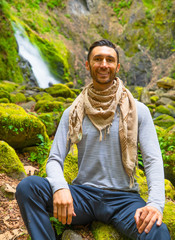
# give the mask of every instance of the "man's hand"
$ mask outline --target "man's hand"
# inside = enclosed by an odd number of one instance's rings
[[[54,217],[58,219],[63,224],[71,224],[72,220],[72,216],[76,216],[75,211],[74,213],[73,201],[71,193],[69,189],[59,189],[61,190],[56,191],[53,196],[53,213]]]
[[[156,221],[157,219],[157,226],[160,226],[162,223],[162,215],[159,210],[154,207],[149,206],[145,206],[145,207],[137,209],[135,214],[134,219],[135,219],[137,228],[139,233],[142,233],[144,230],[146,233],[150,233],[149,232]]]

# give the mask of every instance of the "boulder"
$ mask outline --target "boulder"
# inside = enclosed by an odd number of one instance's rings
[[[14,149],[5,142],[4,141],[0,141],[0,171],[1,173],[5,173],[9,176],[15,178],[21,179],[25,177],[26,175],[25,170],[22,163],[21,162],[16,153]]]
[[[84,239],[80,236],[82,235],[77,234],[75,231],[71,230],[65,230],[63,234],[62,233],[62,238],[60,239],[65,240],[82,240]]]
[[[53,96],[53,97],[57,97],[72,98],[76,98],[76,94],[67,86],[63,84],[56,84],[50,87],[45,89],[46,91],[47,92]]]
[[[46,132],[46,129],[43,123],[35,116],[26,113],[24,109],[21,107],[11,103],[7,104],[0,103],[0,139],[5,141],[11,146],[14,148],[21,148],[19,149],[29,146],[34,146],[43,142],[47,142],[48,140],[48,136]]]
[[[9,93],[14,91],[18,86],[19,88],[19,85],[13,82],[8,81],[4,80],[5,81],[1,81],[0,84],[0,91],[3,90]]]
[[[170,77],[165,77],[157,81],[157,86],[161,88],[168,89],[174,88],[175,86],[175,79],[169,78]]]
[[[154,124],[159,126],[165,128],[165,129],[170,127],[175,124],[175,119],[171,116],[164,114],[161,115],[154,119]]]
[[[40,100],[36,103],[35,107],[35,111],[39,112],[37,113],[48,112],[61,112],[63,109],[63,102],[56,101]]]

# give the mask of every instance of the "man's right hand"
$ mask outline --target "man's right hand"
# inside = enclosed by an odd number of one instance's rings
[[[71,193],[69,189],[60,189],[56,191],[53,196],[53,213],[54,217],[58,219],[63,224],[71,224],[72,220],[72,216],[76,216],[75,211],[74,213],[73,200]]]

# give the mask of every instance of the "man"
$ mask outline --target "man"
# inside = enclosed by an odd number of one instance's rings
[[[151,116],[147,107],[143,104],[135,100],[130,92],[124,87],[122,82],[116,75],[120,67],[118,52],[114,44],[107,40],[101,40],[92,44],[89,50],[88,59],[86,63],[86,69],[90,72],[92,79],[92,83],[85,87],[81,94],[76,98],[71,107],[65,110],[56,133],[47,164],[47,178],[45,179],[34,176],[25,179],[18,185],[16,196],[23,218],[32,239],[55,239],[54,233],[49,220],[49,213],[51,213],[64,224],[86,224],[96,220],[102,221],[108,224],[113,224],[116,229],[131,239],[152,240],[170,240],[168,229],[162,221],[162,216],[165,198],[164,193],[164,178],[162,158],[155,130]],[[77,176],[72,185],[68,185],[63,176],[63,166],[64,160],[72,144],[77,144],[78,150],[78,161],[79,171]],[[143,158],[148,185],[149,195],[147,203],[145,203],[138,193],[138,185],[134,177],[137,164],[137,148],[138,140],[139,140]]]

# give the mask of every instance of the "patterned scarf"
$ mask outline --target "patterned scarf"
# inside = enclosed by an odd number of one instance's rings
[[[116,78],[113,85],[107,89],[103,91],[99,91],[95,90],[92,83],[86,86],[81,93],[75,100],[72,105],[69,114],[69,122],[68,141],[71,140],[71,145],[79,142],[82,138],[82,123],[85,115],[87,115],[95,127],[99,130],[100,134],[99,141],[102,141],[102,130],[109,132],[113,119],[118,105],[120,109],[119,130],[119,134],[122,156],[122,160],[124,168],[126,172],[130,178],[130,187],[132,187],[134,183],[135,168],[137,164],[137,144],[138,124],[138,120],[135,101],[131,93],[124,86],[122,81],[118,78]]]

